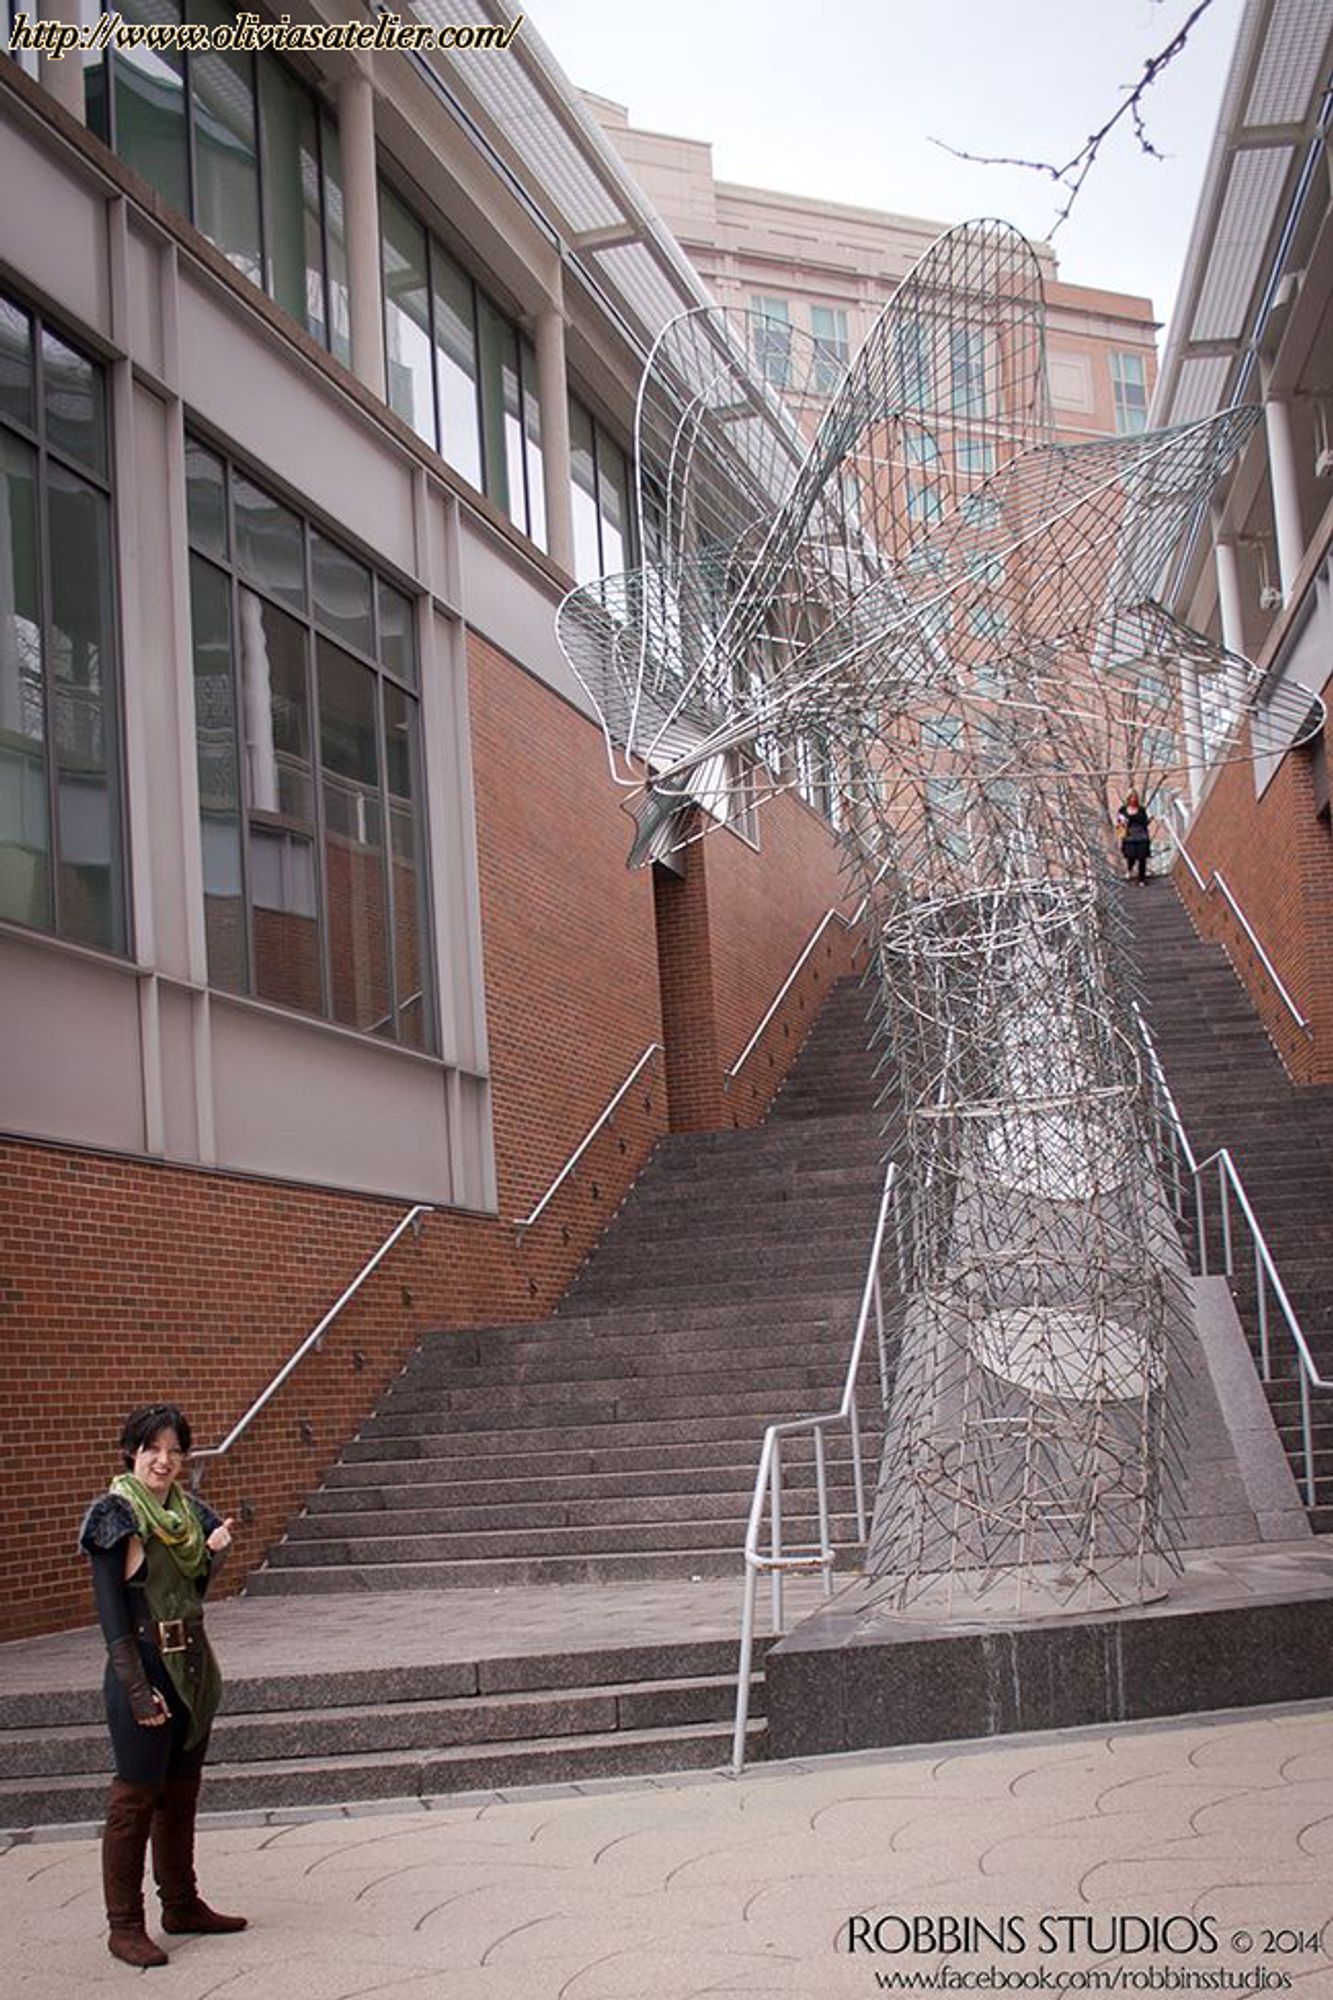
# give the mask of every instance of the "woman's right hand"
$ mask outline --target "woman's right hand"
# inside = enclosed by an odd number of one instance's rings
[[[136,1722],[140,1726],[152,1728],[163,1726],[170,1720],[170,1710],[161,1692],[154,1688],[150,1688],[151,1706],[132,1699],[132,1710]]]

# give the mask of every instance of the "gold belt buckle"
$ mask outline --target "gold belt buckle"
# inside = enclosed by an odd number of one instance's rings
[[[166,1619],[158,1621],[158,1649],[163,1655],[182,1652],[187,1649],[187,1632],[185,1619]]]

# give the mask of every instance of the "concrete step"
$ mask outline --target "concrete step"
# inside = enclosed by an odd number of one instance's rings
[[[715,1576],[736,1577],[739,1596],[742,1536],[725,1549],[659,1550],[648,1547],[633,1553],[590,1552],[527,1558],[401,1561],[378,1564],[264,1567],[247,1579],[247,1594],[256,1596],[355,1593],[425,1589],[488,1588],[590,1582],[636,1581]],[[852,1555],[840,1551],[838,1567],[851,1567]]]
[[[642,1518],[568,1527],[549,1522],[530,1529],[508,1526],[495,1530],[437,1532],[431,1514],[417,1531],[395,1516],[392,1535],[376,1534],[362,1516],[344,1517],[336,1524],[355,1523],[354,1531],[334,1533],[328,1516],[297,1517],[284,1541],[269,1553],[268,1566],[273,1569],[345,1565],[365,1569],[400,1561],[417,1564],[489,1562],[498,1559],[633,1554],[647,1548],[658,1554],[696,1550],[729,1551],[739,1564],[747,1508],[741,1495],[727,1515],[665,1520],[646,1513]],[[804,1516],[792,1510],[783,1522],[793,1540],[806,1544],[817,1539],[817,1523],[813,1510]],[[856,1530],[850,1518],[838,1518],[832,1531],[835,1542],[852,1541]]]

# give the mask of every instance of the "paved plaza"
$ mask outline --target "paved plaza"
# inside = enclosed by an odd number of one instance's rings
[[[147,1976],[163,2000],[352,2000],[352,1996],[442,2000],[696,2000],[726,1994],[825,2000],[912,1988],[888,1983],[905,1973],[955,1981],[992,1973],[994,1990],[1165,1991],[1293,1992],[1333,1997],[1333,1714],[1327,1703],[758,1767],[738,1780],[712,1773],[456,1799],[405,1809],[306,1812],[210,1824],[201,1835],[203,1888],[220,1907],[245,1909],[253,1927],[242,1937],[173,1940],[171,1967]],[[0,1920],[7,1938],[5,1991],[26,2000],[62,2000],[123,1990],[138,1975],[110,1960],[103,1943],[95,1842],[86,1837],[14,1842],[0,1854]],[[947,1916],[973,1950],[941,1951]],[[849,1952],[849,1920],[863,1912],[857,1941],[884,1948]]]

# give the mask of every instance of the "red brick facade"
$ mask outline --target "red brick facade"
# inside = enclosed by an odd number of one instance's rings
[[[1327,807],[1315,794],[1320,755],[1325,769],[1333,744],[1333,725],[1326,724],[1322,743],[1288,753],[1260,799],[1255,797],[1254,766],[1240,760],[1221,768],[1187,840],[1191,856],[1207,883],[1216,869],[1223,875],[1309,1028],[1303,1032],[1284,1005],[1253,947],[1217,888],[1203,894],[1181,861],[1173,877],[1199,931],[1225,946],[1294,1082],[1333,1082],[1333,839]]]
[[[793,798],[765,810],[759,851],[722,830],[690,849],[690,882],[704,891],[659,977],[659,916],[651,873],[626,870],[631,822],[614,808],[600,732],[491,646],[474,637],[470,649],[471,734],[500,1218],[439,1210],[403,1239],[204,1487],[212,1502],[237,1516],[237,1551],[221,1587],[236,1590],[370,1411],[424,1329],[543,1317],[552,1307],[668,1125],[668,1074],[676,1124],[747,1122],[761,1115],[831,980],[849,964],[846,932],[832,924],[729,1095],[720,1082],[840,887],[835,846],[822,820]],[[0,1474],[0,1498],[11,1526],[0,1561],[4,1638],[86,1622],[87,1577],[72,1545],[81,1506],[116,1466],[113,1443],[125,1409],[167,1395],[189,1410],[200,1444],[219,1440],[402,1216],[406,1204],[11,1139],[0,1145],[7,1256],[0,1292],[1,1380],[17,1422]],[[662,1039],[665,1016],[671,1056],[655,1057],[538,1223],[520,1238],[512,1220],[530,1210],[648,1044]]]

